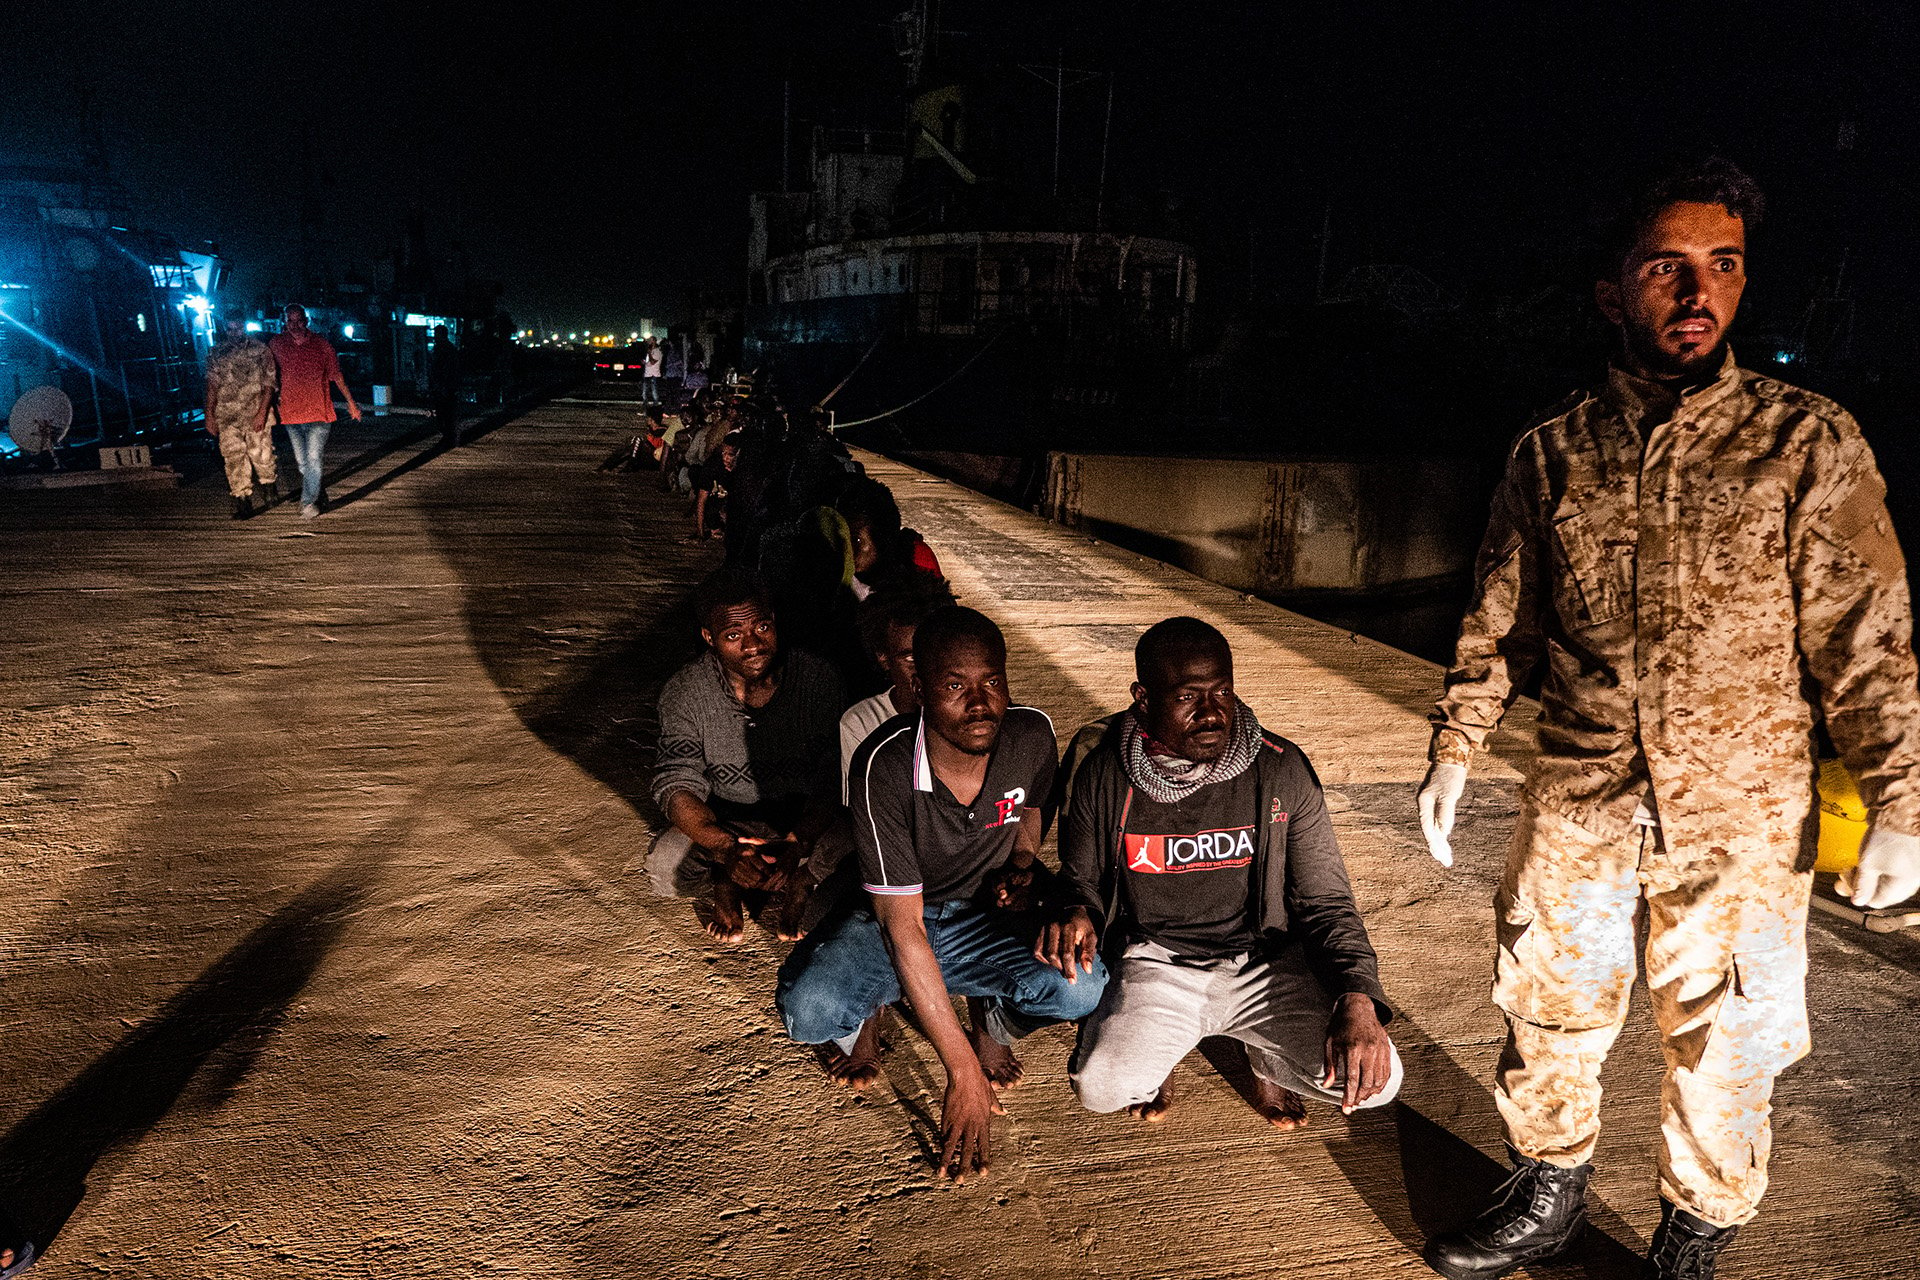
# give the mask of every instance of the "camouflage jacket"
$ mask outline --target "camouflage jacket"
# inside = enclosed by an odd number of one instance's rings
[[[1623,833],[1646,796],[1676,857],[1705,859],[1808,841],[1815,771],[1813,742],[1816,708],[1879,823],[1920,834],[1920,707],[1904,561],[1884,505],[1885,486],[1854,420],[1830,400],[1738,368],[1730,355],[1714,382],[1681,395],[1614,369],[1605,385],[1524,432],[1514,446],[1477,562],[1475,590],[1434,722],[1431,758],[1463,764],[1484,743],[1532,671],[1543,665],[1538,752],[1527,774],[1531,801],[1605,836]]]
[[[257,339],[246,338],[236,342],[222,341],[209,354],[206,367],[208,383],[219,391],[215,409],[222,422],[251,426],[258,420],[263,404],[271,398],[278,386],[277,365],[267,345]]]

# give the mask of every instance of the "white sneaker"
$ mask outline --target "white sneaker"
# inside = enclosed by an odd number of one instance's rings
[[[315,504],[306,504],[301,507],[300,514],[302,519],[310,520],[318,518],[321,514],[321,510],[319,506]]]

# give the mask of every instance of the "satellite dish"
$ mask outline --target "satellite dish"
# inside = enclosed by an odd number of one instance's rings
[[[8,428],[10,436],[20,449],[31,455],[51,452],[64,441],[72,425],[74,412],[70,398],[58,388],[45,385],[29,389],[16,400],[9,416]]]

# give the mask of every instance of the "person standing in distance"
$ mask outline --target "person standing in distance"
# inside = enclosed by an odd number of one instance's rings
[[[645,404],[661,404],[660,380],[663,374],[664,357],[661,345],[650,336],[645,341],[642,357],[642,381],[641,402]]]
[[[233,519],[247,519],[255,513],[254,496],[257,481],[264,502],[272,497],[278,476],[268,412],[278,385],[277,365],[266,344],[247,335],[242,318],[230,317],[224,321],[222,341],[213,348],[206,363],[205,427],[218,441],[233,502]]]
[[[429,390],[435,424],[440,431],[442,448],[454,448],[460,444],[460,409],[461,375],[459,350],[450,337],[447,325],[434,326],[429,368]]]
[[[283,331],[272,338],[268,344],[278,368],[280,418],[288,433],[302,477],[301,516],[309,520],[321,515],[323,501],[324,447],[335,416],[331,390],[337,386],[346,402],[351,419],[360,421],[361,412],[345,382],[333,347],[323,338],[309,330],[306,309],[295,303],[284,310]]]
[[[1484,1214],[1427,1245],[1428,1264],[1454,1280],[1497,1276],[1565,1250],[1579,1230],[1599,1125],[1600,1069],[1625,1017],[1636,968],[1636,917],[1646,918],[1644,972],[1668,1065],[1661,1096],[1660,1217],[1643,1276],[1711,1280],[1719,1253],[1756,1213],[1767,1184],[1773,1078],[1808,1051],[1805,924],[1811,880],[1816,724],[1824,722],[1873,815],[1858,869],[1842,887],[1860,907],[1888,906],[1920,890],[1920,709],[1905,564],[1884,505],[1885,487],[1854,419],[1830,400],[1738,367],[1726,340],[1746,283],[1747,241],[1763,207],[1756,185],[1729,161],[1713,158],[1670,171],[1638,192],[1618,221],[1597,274],[1596,303],[1619,337],[1605,382],[1524,431],[1513,448],[1476,566],[1477,583],[1438,708],[1418,809],[1433,857],[1451,866],[1450,834],[1469,763],[1534,670],[1542,670],[1539,740],[1496,904],[1498,941],[1493,997],[1509,1024],[1495,1092],[1516,1169]]]

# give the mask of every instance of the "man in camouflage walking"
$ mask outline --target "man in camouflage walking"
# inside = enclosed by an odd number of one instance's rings
[[[1661,1094],[1660,1220],[1643,1276],[1707,1278],[1737,1228],[1754,1217],[1766,1184],[1774,1076],[1808,1051],[1805,927],[1817,817],[1813,809],[1816,723],[1823,722],[1873,814],[1858,869],[1842,887],[1858,906],[1886,907],[1920,890],[1920,710],[1904,560],[1884,507],[1884,485],[1854,419],[1829,400],[1737,367],[1725,341],[1745,284],[1746,237],[1760,214],[1760,193],[1739,169],[1717,158],[1669,174],[1643,191],[1621,219],[1597,275],[1596,302],[1621,339],[1604,385],[1563,405],[1516,441],[1478,559],[1476,589],[1438,709],[1419,810],[1434,857],[1450,866],[1449,834],[1469,763],[1534,670],[1542,675],[1539,743],[1499,893],[1494,998],[1509,1023],[1495,1090],[1516,1170],[1481,1217],[1428,1243],[1427,1262],[1446,1277],[1493,1277],[1565,1250],[1579,1230],[1599,1125],[1600,1068],[1623,1022],[1636,967],[1636,916],[1646,918],[1645,975],[1668,1066]]]
[[[233,519],[246,519],[255,513],[254,495],[257,476],[262,506],[272,495],[277,476],[272,432],[267,423],[268,409],[278,385],[277,365],[266,343],[248,336],[240,318],[226,319],[223,340],[213,348],[206,363],[205,428],[218,440],[233,501]]]

